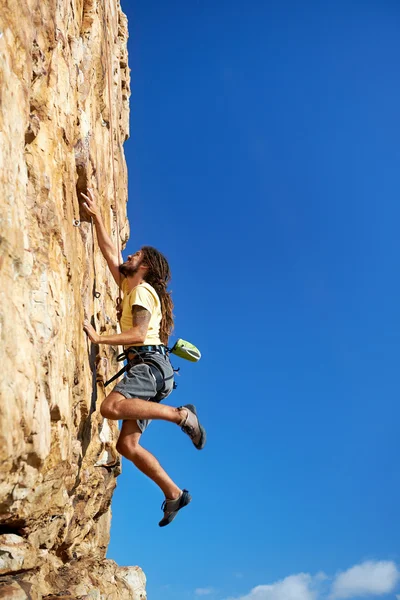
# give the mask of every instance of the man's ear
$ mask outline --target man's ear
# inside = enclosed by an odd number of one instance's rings
[[[141,262],[139,266],[139,269],[142,270],[143,273],[146,273],[148,271],[149,267],[145,262]]]

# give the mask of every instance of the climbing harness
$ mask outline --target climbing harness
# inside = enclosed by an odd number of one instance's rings
[[[157,395],[154,397],[157,402],[162,396],[162,394],[165,390],[165,383],[174,377],[173,375],[169,377],[165,377],[158,363],[152,359],[152,354],[159,353],[167,357],[167,349],[161,345],[150,345],[146,346],[130,347],[116,357],[118,362],[126,360],[127,364],[115,375],[111,379],[104,383],[104,387],[107,386],[125,372],[129,371],[132,366],[142,363],[148,365],[156,382]],[[175,382],[173,387],[176,387]]]
[[[135,364],[143,363],[148,364],[153,375],[156,381],[157,394],[154,399],[158,400],[165,388],[165,383],[175,376],[165,378],[158,363],[151,358],[151,354],[160,353],[166,357],[171,353],[176,355],[191,362],[197,362],[201,357],[201,352],[191,343],[179,338],[172,348],[168,348],[162,345],[154,345],[130,347],[116,357],[118,362],[126,360],[127,364],[110,379],[104,383],[104,388],[112,382],[116,380],[119,376],[128,371]],[[174,381],[174,389],[178,386]],[[178,372],[180,369],[174,369],[174,372]]]

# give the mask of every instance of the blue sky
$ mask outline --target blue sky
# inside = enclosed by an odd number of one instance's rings
[[[162,493],[125,460],[114,498],[109,557],[124,565],[140,565],[147,575],[149,600],[229,599],[264,600],[321,600],[326,598],[395,599],[400,592],[399,393],[399,166],[400,162],[399,5],[395,1],[332,2],[272,0],[267,2],[122,0],[130,27],[129,58],[132,72],[131,137],[125,146],[129,175],[129,216],[132,235],[125,254],[149,243],[166,253],[172,267],[177,336],[191,340],[204,354],[198,365],[174,360],[181,369],[178,388],[169,399],[172,405],[195,403],[209,435],[206,448],[198,453],[176,426],[154,422],[142,439],[180,486],[189,489],[194,500],[167,529],[158,528]]]

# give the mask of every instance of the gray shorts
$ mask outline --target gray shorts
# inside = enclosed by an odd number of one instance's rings
[[[145,400],[160,402],[170,394],[173,389],[174,377],[173,369],[168,358],[161,354],[156,352],[144,354],[140,356],[146,361],[146,357],[151,358],[152,361],[157,363],[165,379],[164,390],[160,393],[156,400],[157,391],[156,380],[148,364],[143,363],[139,361],[135,361],[125,375],[122,381],[115,386],[113,391],[118,392],[126,398],[137,398]],[[151,420],[138,420],[137,423],[142,433],[147,427]]]

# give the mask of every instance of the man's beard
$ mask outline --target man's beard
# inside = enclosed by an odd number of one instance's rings
[[[125,262],[119,265],[119,272],[126,277],[131,276],[132,276],[138,272],[139,265],[135,267],[129,264],[129,262]]]

